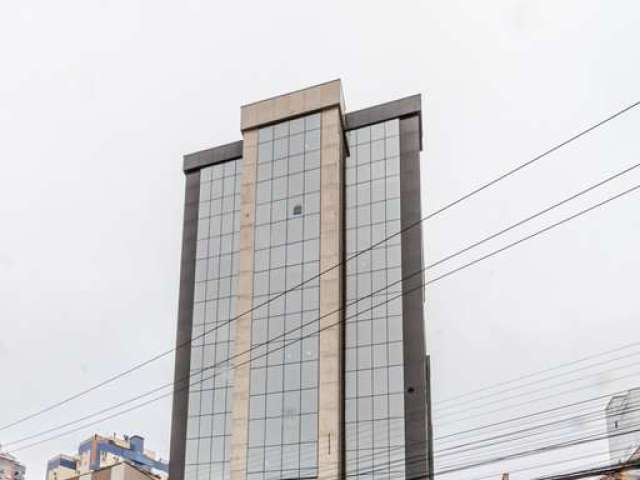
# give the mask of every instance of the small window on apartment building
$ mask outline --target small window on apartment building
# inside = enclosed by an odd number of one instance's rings
[[[302,213],[302,205],[298,204],[293,207],[293,215],[301,215]]]

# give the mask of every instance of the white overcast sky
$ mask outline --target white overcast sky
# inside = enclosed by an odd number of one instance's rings
[[[343,80],[348,111],[415,93],[424,95],[423,212],[429,212],[628,104],[640,100],[640,4],[635,0],[345,1],[63,0],[4,0],[0,10],[0,425],[74,393],[174,345],[184,184],[182,154],[239,139],[239,105],[339,77]],[[426,306],[428,341],[432,359],[437,436],[563,403],[640,385],[628,359],[540,385],[551,399],[508,409],[513,400],[473,409],[471,401],[458,404],[456,415],[445,415],[436,401],[639,339],[640,193],[635,193],[558,229],[429,287]],[[424,227],[428,263],[640,160],[640,108],[430,222]],[[168,456],[171,402],[164,402],[18,453],[30,479],[43,479],[47,458],[61,452],[73,452],[81,439],[95,432],[142,433],[149,447]],[[19,427],[0,432],[3,444],[85,415],[172,379],[173,359],[166,359],[123,381]],[[433,276],[640,182],[639,171],[518,231],[441,268]],[[554,455],[531,457],[441,478],[464,479],[582,455],[594,455],[590,461],[605,460],[606,444],[600,443]],[[588,464],[585,460],[512,475],[517,479]],[[437,463],[442,467],[465,460],[450,457]],[[566,380],[599,371],[580,383]],[[568,396],[557,393],[580,387]]]

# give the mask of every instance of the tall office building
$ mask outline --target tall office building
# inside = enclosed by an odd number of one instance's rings
[[[425,478],[431,472],[427,366],[423,312],[420,170],[421,129],[421,99],[418,95],[347,113],[340,80],[336,80],[241,107],[242,140],[185,156],[186,187],[172,428],[170,474],[171,480],[360,479],[394,479]]]

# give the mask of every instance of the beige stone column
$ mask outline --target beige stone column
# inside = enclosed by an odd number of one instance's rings
[[[343,270],[342,266],[335,268],[342,260],[343,238],[343,169],[344,149],[340,108],[335,107],[322,111],[321,138],[321,195],[320,244],[320,272],[331,270],[320,277],[320,337],[319,384],[318,469],[319,479],[333,480],[342,476],[342,428],[343,342],[342,337],[344,312],[342,308],[342,286]]]
[[[244,133],[243,150],[243,162],[241,184],[241,198],[239,256],[240,266],[237,292],[236,315],[249,311],[253,305],[253,271],[254,249],[255,198],[257,151],[257,130],[251,130]],[[235,354],[239,355],[234,361],[234,381],[232,415],[231,480],[245,480],[246,476],[248,433],[248,421],[250,366],[249,362],[250,356],[248,352],[251,346],[251,327],[252,313],[247,313],[236,320],[235,335]]]
[[[241,128],[244,134],[240,242],[240,265],[237,307],[238,314],[249,310],[252,306],[256,171],[257,153],[257,129],[263,126],[296,117],[317,112],[321,112],[321,169],[320,270],[324,271],[339,264],[342,260],[343,234],[343,184],[344,136],[342,121],[344,102],[340,80],[336,80],[243,106],[241,110]],[[343,382],[342,349],[343,311],[338,311],[342,306],[342,267],[332,269],[320,278],[320,316],[328,315],[320,320],[320,328],[329,327],[320,333],[318,432],[318,467],[319,479],[334,480],[342,475],[343,449],[342,440]],[[231,469],[231,480],[245,480],[247,467],[249,386],[249,356],[244,356],[236,361],[234,382]],[[238,319],[235,336],[236,354],[250,349],[251,313]]]

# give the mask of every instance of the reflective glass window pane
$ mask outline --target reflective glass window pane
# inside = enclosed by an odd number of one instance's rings
[[[287,175],[288,169],[288,162],[286,158],[278,159],[272,162],[272,178],[276,178]]]
[[[299,133],[304,132],[305,128],[304,121],[305,121],[304,117],[300,117],[289,122],[291,135],[293,135]]]
[[[272,141],[267,143],[259,144],[258,151],[258,162],[270,162],[273,158],[273,145]]]
[[[283,402],[283,395],[280,393],[272,393],[266,396],[266,417],[273,417],[282,416]]]
[[[316,389],[307,389],[300,392],[301,396],[300,413],[312,413],[317,411],[317,399],[318,393]]]
[[[304,132],[300,134],[293,135],[290,137],[289,154],[292,155],[298,155],[304,152],[305,146],[305,137]]]
[[[282,420],[281,416],[276,418],[267,418],[266,421],[265,444],[268,445],[278,445],[282,443]]]
[[[319,149],[314,151],[306,151],[304,155],[305,170],[312,170],[320,168],[320,154],[321,156]]]
[[[305,135],[304,144],[304,149],[308,151],[320,149],[320,130],[313,130],[311,131],[307,131]]]
[[[308,130],[319,129],[321,123],[320,114],[314,114],[306,117],[305,118],[305,129]]]
[[[300,440],[303,442],[315,441],[317,438],[317,414],[310,414],[308,415],[300,415]]]
[[[288,154],[289,148],[288,142],[286,138],[282,138],[274,140],[273,145],[273,158],[277,159],[286,157]]]
[[[297,478],[304,474],[315,474],[316,457],[302,460],[298,457],[282,462],[280,445],[282,441],[288,442],[289,452],[300,452],[301,415],[315,416],[317,412],[318,353],[319,282],[316,277],[319,271],[320,154],[318,150],[320,138],[320,114],[274,125],[273,131],[271,172],[267,167],[258,166],[260,181],[256,193],[256,213],[254,267],[254,307],[251,341],[255,348],[252,354],[250,385],[253,398],[250,404],[250,425],[264,414],[267,419],[264,427],[265,437],[262,447],[265,468],[270,468],[263,478]],[[305,424],[305,434],[309,436],[308,453],[316,450],[317,428],[312,424]],[[304,278],[314,279],[302,287],[288,292],[284,296],[273,298],[265,308],[259,305],[271,296],[300,285]],[[221,290],[226,293],[232,290],[226,283]],[[269,134],[265,134],[263,143],[271,142]],[[270,176],[273,180],[263,181]]]
[[[283,123],[276,124],[274,127],[274,137],[276,138],[280,138],[288,136],[289,132],[289,122],[281,122]]]

